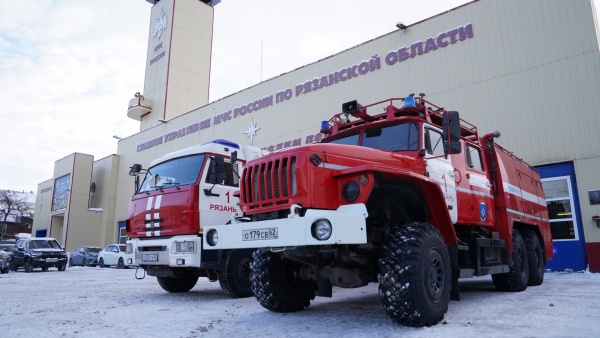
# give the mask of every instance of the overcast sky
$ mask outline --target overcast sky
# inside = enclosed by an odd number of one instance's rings
[[[127,103],[136,91],[143,92],[147,42],[151,4],[144,0],[0,0],[0,147],[2,154],[0,165],[0,189],[37,191],[37,185],[53,177],[54,162],[75,152],[93,155],[97,160],[117,152],[117,141],[112,136],[126,137],[139,131],[139,122],[126,118]],[[368,1],[346,0],[223,0],[215,8],[213,52],[210,86],[210,101],[214,101],[265,80],[279,75],[395,30],[396,21],[411,24],[468,2],[464,0],[386,0]]]

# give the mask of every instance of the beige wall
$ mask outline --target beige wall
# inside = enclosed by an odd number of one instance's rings
[[[588,191],[593,190],[600,190],[600,157],[594,157],[596,158],[582,159],[574,161],[577,180],[577,184],[579,188],[579,198],[581,206],[582,216],[582,224],[584,229],[586,242],[600,242],[600,229],[592,218],[594,216],[600,215],[600,205],[590,205]]]

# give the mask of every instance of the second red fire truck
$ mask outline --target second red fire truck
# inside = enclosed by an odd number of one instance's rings
[[[517,292],[542,283],[546,261],[552,258],[552,241],[546,203],[539,175],[535,169],[496,143],[499,132],[480,135],[475,126],[459,118],[458,112],[448,111],[425,100],[422,95],[405,98],[389,99],[362,107],[356,100],[344,104],[341,112],[322,124],[320,132],[327,136],[320,142],[275,152],[248,162],[240,183],[240,211],[229,223],[205,227],[203,240],[206,249],[260,249],[254,252],[250,277],[252,290],[261,306],[276,312],[293,312],[307,308],[316,295],[332,297],[332,286],[354,288],[378,281],[381,301],[388,316],[397,323],[412,326],[430,326],[443,319],[450,299],[459,299],[458,279],[491,274],[495,288],[501,291]],[[371,115],[368,111],[384,112]]]

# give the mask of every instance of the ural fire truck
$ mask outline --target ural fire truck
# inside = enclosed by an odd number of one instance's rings
[[[258,301],[263,307],[276,312],[293,312],[307,308],[316,295],[332,297],[332,287],[353,288],[364,286],[371,282],[379,282],[379,295],[386,313],[395,322],[410,326],[431,326],[443,319],[450,299],[459,299],[458,279],[490,274],[497,291],[521,292],[529,286],[543,283],[545,262],[552,258],[551,234],[546,203],[538,171],[493,141],[501,135],[497,132],[480,136],[475,126],[459,118],[458,112],[448,111],[412,94],[406,98],[390,99],[365,106],[353,101],[342,105],[342,112],[322,124],[320,132],[327,135],[321,142],[276,152],[248,162],[241,179],[240,190],[241,213],[233,218],[231,223],[205,227],[204,245],[208,249],[241,249],[256,248],[251,265],[251,287]],[[383,112],[369,115],[368,111]]]
[[[136,192],[130,204],[126,228],[129,239],[127,251],[133,254],[133,262],[127,263],[143,269],[145,274],[156,277],[159,284],[166,292],[186,292],[193,288],[200,277],[206,277],[211,281],[219,281],[223,290],[232,297],[247,297],[252,295],[248,276],[252,250],[244,249],[240,250],[206,251],[202,248],[203,225],[218,224],[228,221],[232,213],[239,212],[238,199],[233,193],[239,189],[239,174],[246,161],[264,155],[261,149],[249,146],[243,146],[224,140],[216,140],[205,144],[192,147],[168,154],[152,162],[148,169],[142,169],[142,165],[136,164],[131,167],[130,175],[135,176]],[[140,186],[138,174],[145,172],[145,176]]]

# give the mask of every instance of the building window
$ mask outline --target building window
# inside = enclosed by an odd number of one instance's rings
[[[119,230],[119,239],[118,244],[126,244],[127,239],[126,232],[126,228],[124,227],[120,227]]]
[[[570,176],[563,176],[543,179],[542,180],[543,189],[546,197],[546,202],[548,209],[551,227],[552,235],[554,241],[567,240],[578,240],[578,234],[573,206],[574,206]]]

